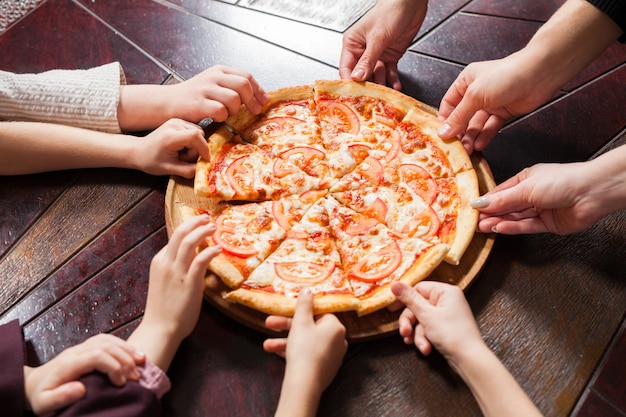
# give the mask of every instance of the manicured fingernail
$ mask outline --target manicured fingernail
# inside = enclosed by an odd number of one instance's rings
[[[438,135],[442,137],[449,137],[452,130],[451,126],[449,124],[445,123],[441,125],[438,130]]]
[[[364,70],[360,68],[357,68],[352,72],[351,77],[354,79],[361,80],[364,78],[365,72]]]
[[[488,198],[484,197],[480,197],[470,202],[470,206],[477,209],[485,208],[489,206],[489,202]]]
[[[495,233],[499,233],[497,229],[497,226],[493,226],[491,229],[492,232]]]
[[[138,350],[135,350],[133,353],[134,357],[138,359],[143,359],[145,358],[145,354],[142,352]]]

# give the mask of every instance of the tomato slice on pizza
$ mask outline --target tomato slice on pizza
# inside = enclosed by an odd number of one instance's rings
[[[431,244],[420,239],[403,237],[395,233],[382,223],[367,217],[341,204],[330,196],[324,199],[329,217],[329,224],[340,254],[342,264],[353,292],[360,301],[357,313],[362,315],[390,304],[395,300],[389,289],[389,284],[396,280],[402,280],[412,285],[428,276],[444,257],[450,247],[443,244]]]
[[[301,221],[293,225],[287,237],[259,267],[255,269],[245,281],[235,290],[228,293],[225,298],[246,305],[251,305],[269,314],[293,315],[298,294],[305,288],[310,288],[314,295],[314,309],[316,313],[352,310],[356,308],[358,301],[353,294],[343,270],[341,260],[328,224],[328,217],[322,198],[315,203],[305,214]]]

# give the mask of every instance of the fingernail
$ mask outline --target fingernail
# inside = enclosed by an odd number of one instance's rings
[[[499,233],[497,229],[497,226],[494,225],[491,229],[492,232],[495,233]]]
[[[470,206],[477,209],[485,208],[489,206],[489,202],[488,198],[484,197],[480,197],[470,202]]]
[[[137,350],[133,352],[133,355],[138,359],[143,359],[145,358],[145,354],[142,352],[138,350]]]
[[[351,77],[354,79],[361,80],[364,78],[365,72],[364,70],[360,68],[357,68],[352,72]]]
[[[302,295],[312,295],[312,291],[309,287],[305,287],[307,288],[304,288],[301,292]]]
[[[445,123],[441,125],[438,130],[438,135],[442,137],[449,137],[452,130],[451,126],[449,124]]]

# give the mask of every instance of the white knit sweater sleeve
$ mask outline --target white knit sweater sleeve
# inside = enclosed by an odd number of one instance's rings
[[[117,117],[117,109],[120,93],[120,84],[125,84],[125,77],[121,66],[117,61],[102,66],[84,70],[53,70],[37,74],[18,74],[0,71],[0,120],[48,122],[116,133],[121,132]]]

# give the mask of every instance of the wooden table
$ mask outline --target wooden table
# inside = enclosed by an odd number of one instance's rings
[[[24,325],[30,363],[46,362],[65,348],[102,331],[127,336],[141,318],[147,290],[148,267],[152,256],[167,242],[163,206],[167,178],[151,177],[135,171],[100,169],[0,178],[0,323],[16,318]],[[18,72],[37,72],[54,68],[85,68],[116,60],[122,62],[129,83],[162,83],[171,78],[186,79],[210,66],[222,64],[249,70],[267,90],[336,77],[342,33],[372,2],[353,1],[355,9],[331,10],[328,16],[307,12],[306,3],[288,9],[268,0],[133,0],[46,0],[0,35],[0,69]],[[624,213],[615,213],[585,232],[565,237],[547,235],[498,237],[486,266],[466,292],[485,339],[546,416],[619,416],[626,411],[625,333],[626,291],[626,230]],[[485,153],[498,183],[537,161],[586,161],[598,152],[626,141],[626,46],[615,44],[549,103],[506,127]],[[278,397],[285,362],[262,351],[263,335],[241,325],[205,303],[196,330],[183,344],[169,372],[175,389],[164,398],[165,416],[272,416]],[[351,346],[337,377],[322,398],[319,416],[477,416],[481,412],[468,389],[437,353],[426,359],[395,335]],[[462,67],[470,62],[501,57],[521,48],[562,1],[434,0],[425,25],[400,64],[406,93],[435,107]]]

